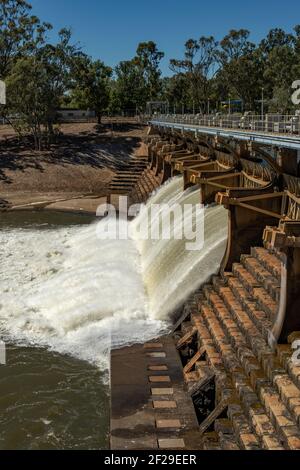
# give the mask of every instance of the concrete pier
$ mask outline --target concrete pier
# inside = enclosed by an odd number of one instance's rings
[[[111,449],[115,450],[168,449],[194,449],[197,445],[198,424],[192,400],[188,393],[184,383],[182,366],[178,352],[171,337],[164,337],[156,341],[113,351],[111,357]]]

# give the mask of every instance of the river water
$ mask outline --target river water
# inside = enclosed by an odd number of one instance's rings
[[[46,345],[41,347],[33,340],[26,340],[21,334],[13,333],[15,324],[23,311],[16,311],[16,317],[11,309],[17,309],[26,296],[31,295],[36,287],[34,278],[40,276],[41,283],[51,276],[50,270],[54,270],[50,254],[54,256],[55,249],[59,249],[58,234],[72,233],[82,229],[82,224],[91,224],[92,218],[68,214],[37,212],[19,212],[8,214],[0,214],[0,239],[1,243],[0,260],[0,301],[1,335],[6,341],[7,366],[0,365],[0,449],[104,449],[108,447],[109,397],[107,374],[96,365],[65,354],[58,354]],[[8,333],[11,324],[11,335]]]
[[[186,251],[186,240],[139,240],[139,229],[142,224],[161,228],[161,219],[147,220],[147,207],[166,201],[171,208],[197,203],[197,192],[182,192],[182,179],[177,178],[170,181],[152,197],[136,219],[128,225],[129,239],[113,240],[110,232],[111,228],[107,220],[100,221],[83,215],[47,212],[25,212],[0,214],[0,337],[6,344],[7,365],[0,365],[0,449],[104,449],[109,447],[109,352],[111,348],[143,342],[169,331],[172,314],[190,294],[216,272],[224,252],[227,234],[227,212],[219,207],[206,208],[204,218],[204,245],[197,251]],[[173,232],[178,230],[180,223],[179,216],[174,213]],[[186,221],[195,226],[192,214],[188,212]],[[107,239],[99,237],[99,232],[109,232]]]

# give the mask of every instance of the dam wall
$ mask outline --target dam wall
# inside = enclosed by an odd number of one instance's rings
[[[299,293],[300,273],[300,210],[300,185],[298,165],[299,135],[273,135],[268,131],[253,137],[253,132],[232,132],[225,129],[220,132],[185,123],[169,122],[165,119],[152,121],[147,142],[149,151],[148,169],[162,183],[181,174],[183,191],[194,190],[201,205],[225,208],[228,222],[225,252],[215,272],[205,278],[200,276],[201,264],[211,257],[209,250],[195,272],[196,284],[192,292],[182,287],[181,321],[175,324],[168,338],[172,338],[173,344],[181,363],[186,404],[192,401],[198,426],[188,428],[180,418],[172,422],[178,438],[172,448],[214,450],[300,450],[300,364],[294,352],[300,339]],[[151,389],[150,375],[144,372],[147,388]],[[122,448],[124,443],[112,441],[113,448]],[[126,350],[119,350],[118,354],[130,360]],[[158,251],[157,264],[164,261]],[[162,371],[157,373],[164,381],[166,374]],[[156,437],[155,446],[160,447],[160,437]],[[168,263],[176,262],[176,252]],[[172,305],[172,291],[168,302]],[[162,390],[159,399],[165,398]],[[163,345],[163,341],[157,339],[158,344]],[[145,402],[140,402],[138,407],[144,406]],[[148,448],[145,440],[142,448]],[[219,223],[218,233],[223,228]],[[166,366],[163,360],[159,365]]]

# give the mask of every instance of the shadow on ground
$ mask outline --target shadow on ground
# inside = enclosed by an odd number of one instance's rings
[[[50,150],[40,151],[33,150],[33,143],[31,139],[27,138],[21,141],[16,137],[4,140],[0,142],[0,182],[10,185],[12,181],[11,173],[8,176],[7,171],[12,172],[18,171],[23,172],[28,169],[37,170],[42,173],[45,171],[45,166],[51,165],[68,166],[66,165],[88,166],[99,169],[108,169],[114,171],[122,170],[126,168],[133,154],[140,144],[141,138],[137,135],[130,135],[130,133],[137,134],[141,131],[141,126],[133,123],[106,123],[97,131],[96,125],[92,131],[84,131],[74,134],[70,133],[66,134],[62,134],[57,137],[57,142],[51,146]]]

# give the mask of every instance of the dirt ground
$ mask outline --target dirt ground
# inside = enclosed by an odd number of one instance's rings
[[[0,203],[8,202],[12,206],[21,206],[36,203],[42,203],[52,201],[61,209],[67,208],[91,211],[107,194],[107,187],[117,171],[125,168],[132,157],[146,156],[146,150],[141,141],[148,129],[133,121],[106,122],[99,133],[94,123],[79,123],[61,124],[60,129],[61,133],[56,144],[52,145],[49,151],[38,152],[33,150],[30,141],[24,141],[20,142],[10,126],[0,126]]]

